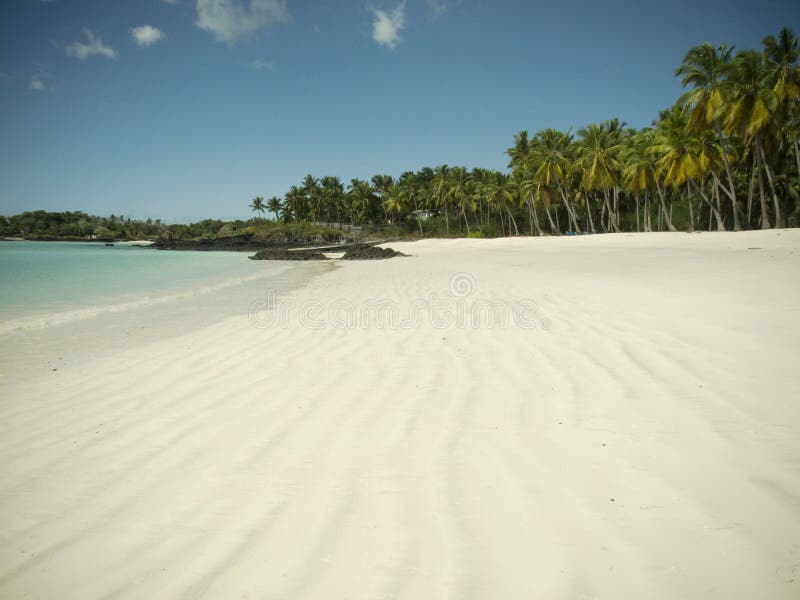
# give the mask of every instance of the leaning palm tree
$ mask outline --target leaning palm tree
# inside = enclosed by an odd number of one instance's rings
[[[775,177],[764,147],[764,138],[775,139],[777,126],[776,117],[780,104],[778,96],[769,84],[769,71],[763,54],[752,50],[738,52],[732,63],[733,67],[728,80],[730,98],[727,104],[728,111],[725,125],[728,132],[742,134],[746,144],[751,145],[758,175],[762,216],[761,229],[770,228],[770,221],[763,187],[762,172],[766,173],[773,199],[775,222],[775,226],[779,228],[783,226],[780,205],[775,187]]]
[[[732,70],[731,56],[733,49],[725,44],[715,47],[708,42],[690,49],[684,57],[682,64],[675,70],[675,76],[682,76],[681,83],[683,87],[692,86],[678,101],[689,109],[689,126],[695,131],[700,133],[707,129],[713,130],[722,149],[721,155],[726,172],[727,186],[720,184],[721,188],[731,201],[735,231],[741,230],[740,215],[730,158],[731,154],[730,143],[724,134],[722,126],[722,116],[726,108],[728,88],[726,81]]]
[[[694,230],[694,219],[692,208],[691,191],[697,192],[706,203],[716,219],[718,230],[726,230],[719,210],[703,191],[697,182],[705,177],[710,163],[709,151],[704,146],[700,137],[692,132],[687,125],[688,118],[686,109],[677,104],[669,111],[664,112],[658,126],[657,144],[650,149],[659,156],[656,174],[663,182],[665,186],[671,186],[677,191],[681,185],[686,184],[688,193],[690,216],[690,228]]]
[[[265,210],[264,198],[259,196],[254,198],[250,204],[250,208],[255,212],[259,212],[263,214]]]
[[[800,65],[797,60],[800,56],[800,43],[792,31],[787,28],[782,28],[777,38],[771,35],[766,37],[762,42],[767,65],[769,82],[779,101],[780,146],[784,149],[787,166],[791,159],[788,155],[793,154],[797,171],[800,176],[800,136],[798,136],[796,125],[800,119]]]

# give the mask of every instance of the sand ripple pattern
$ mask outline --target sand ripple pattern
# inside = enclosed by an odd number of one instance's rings
[[[319,276],[294,293],[295,302],[391,298],[403,308],[435,291],[466,297],[534,299],[551,327],[529,330],[420,326],[410,329],[255,329],[245,315],[195,333],[127,351],[79,369],[59,371],[3,390],[0,402],[0,598],[276,598],[308,599],[633,598],[798,598],[800,591],[800,418],[795,389],[800,329],[797,276],[799,235],[781,241],[754,231],[741,245],[774,247],[773,255],[739,256],[716,237],[705,247],[674,248],[674,237],[650,236],[645,266],[634,242],[613,235],[591,240],[461,240],[392,245],[413,256],[383,263],[351,263]],[[692,252],[728,256],[711,271]]]

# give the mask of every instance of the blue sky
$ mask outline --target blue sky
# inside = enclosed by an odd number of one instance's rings
[[[176,220],[248,216],[247,204],[255,196],[281,195],[308,172],[349,180],[443,164],[504,168],[514,133],[522,129],[566,128],[616,116],[636,127],[645,126],[681,92],[672,74],[688,47],[706,41],[759,48],[761,39],[785,26],[800,31],[800,3],[787,1],[631,1],[347,0],[3,0],[0,15],[0,215],[40,208]]]

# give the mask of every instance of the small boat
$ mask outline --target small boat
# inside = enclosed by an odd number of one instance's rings
[[[114,243],[110,242],[106,242],[105,245],[106,246],[114,246]]]

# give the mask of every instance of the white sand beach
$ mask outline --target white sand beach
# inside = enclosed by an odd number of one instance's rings
[[[0,388],[0,598],[485,599],[556,598],[771,599],[800,598],[800,230],[737,233],[664,233],[483,240],[434,240],[390,245],[411,256],[383,261],[341,262],[286,297],[276,297],[273,311],[244,314],[188,334],[136,345],[102,359],[40,372]],[[398,310],[396,324],[362,319],[378,306]],[[495,309],[494,324],[478,307]]]

